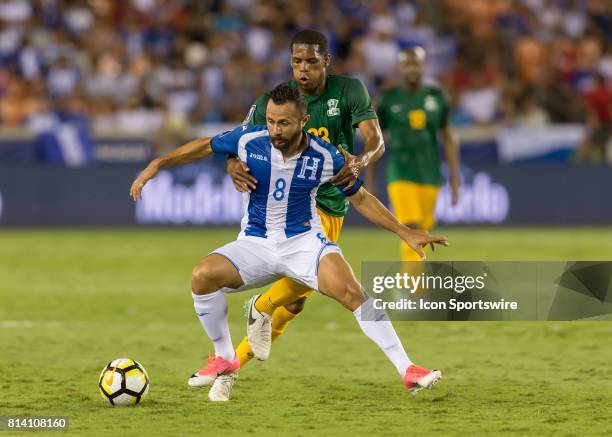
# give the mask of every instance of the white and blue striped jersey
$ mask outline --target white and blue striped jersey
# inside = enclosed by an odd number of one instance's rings
[[[241,236],[253,236],[277,240],[284,240],[311,230],[322,230],[320,220],[316,210],[315,198],[319,186],[328,182],[342,167],[345,161],[343,156],[336,147],[318,137],[306,133],[308,146],[302,153],[291,158],[285,162],[282,153],[272,145],[267,127],[264,125],[242,126],[213,137],[210,145],[215,153],[236,155],[249,166],[250,172],[258,181],[256,189],[249,193],[244,193],[245,210],[241,225]],[[350,190],[342,191],[344,187],[338,187],[345,196],[351,196],[361,187],[362,183],[359,178]]]

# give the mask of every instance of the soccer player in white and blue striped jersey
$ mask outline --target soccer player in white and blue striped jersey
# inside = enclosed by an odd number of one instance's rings
[[[335,299],[354,314],[363,332],[379,346],[396,368],[407,388],[413,392],[433,386],[441,376],[441,371],[421,368],[411,363],[386,313],[374,309],[337,245],[326,240],[315,207],[315,199],[318,187],[328,181],[344,166],[344,152],[323,140],[304,132],[303,128],[308,120],[305,101],[296,89],[281,85],[272,91],[266,112],[267,126],[242,126],[211,138],[198,139],[182,146],[165,156],[152,161],[133,183],[130,192],[135,201],[140,199],[144,185],[162,168],[203,159],[215,153],[236,155],[247,164],[258,182],[256,189],[244,195],[245,210],[238,239],[217,249],[198,263],[192,273],[192,293],[195,309],[204,330],[214,344],[215,356],[210,358],[207,365],[188,379],[191,387],[212,386],[208,396],[212,400],[228,400],[230,391],[240,366],[235,354],[227,321],[227,305],[224,293],[240,291],[265,285],[284,277],[290,278]],[[423,257],[422,247],[428,244],[447,244],[446,238],[430,236],[426,231],[413,230],[403,225],[373,196],[362,187],[362,182],[358,180],[350,189],[339,188],[356,210],[373,223],[395,233]],[[266,359],[270,349],[270,317],[254,310],[251,304],[249,326],[260,331],[259,341],[251,344],[254,354],[261,359]]]

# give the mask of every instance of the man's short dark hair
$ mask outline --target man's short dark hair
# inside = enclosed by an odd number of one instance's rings
[[[306,29],[299,32],[295,35],[291,41],[290,49],[293,50],[293,45],[295,44],[318,45],[318,49],[321,54],[327,54],[328,47],[328,43],[327,39],[323,33],[319,31],[310,29]]]
[[[270,94],[270,98],[274,104],[280,105],[284,104],[288,102],[293,102],[299,110],[301,114],[305,114],[307,110],[307,105],[303,96],[299,92],[297,88],[293,88],[285,84],[281,84],[272,90]]]

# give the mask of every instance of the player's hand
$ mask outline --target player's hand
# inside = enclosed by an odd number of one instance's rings
[[[458,181],[453,183],[451,183],[451,202],[453,206],[457,205],[459,201],[460,195],[460,189]]]
[[[246,163],[242,162],[238,157],[230,157],[227,161],[227,165],[226,169],[232,180],[236,189],[240,192],[250,192],[256,188],[257,181],[249,172],[250,170]]]
[[[158,166],[152,163],[151,163],[142,171],[133,183],[130,190],[130,195],[133,199],[135,201],[141,200],[142,196],[142,190],[144,186],[148,181],[156,176],[159,170]]]
[[[401,233],[400,236],[423,260],[427,258],[423,250],[423,248],[429,244],[433,252],[435,249],[435,245],[439,244],[444,246],[448,246],[448,239],[445,237],[430,235],[427,231],[421,230],[417,230],[405,227]]]
[[[345,159],[345,164],[340,170],[330,181],[332,183],[337,186],[343,185],[347,184],[343,191],[346,191],[352,188],[356,182],[358,175],[365,166],[365,164],[362,159],[349,153],[339,146],[338,149]]]

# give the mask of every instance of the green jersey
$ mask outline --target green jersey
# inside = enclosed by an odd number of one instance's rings
[[[399,180],[405,180],[423,184],[438,185],[443,184],[440,166],[440,160],[438,140],[438,131],[448,125],[448,105],[440,89],[426,86],[412,92],[398,86],[382,93],[377,111],[379,115],[381,128],[389,130],[390,138],[389,156],[387,167],[387,179],[388,183]]]
[[[367,90],[360,80],[346,76],[328,75],[324,92],[317,96],[304,96],[308,106],[307,110],[310,118],[304,129],[309,133],[316,135],[336,146],[340,146],[352,154],[355,135],[355,126],[363,120],[378,118],[372,107],[371,100]],[[326,183],[319,188],[316,199],[317,207],[329,214],[335,216],[345,216],[348,210],[348,202],[345,196],[332,183]],[[266,124],[266,108],[270,93],[265,93],[257,98],[249,113],[245,122],[252,125]],[[286,83],[292,87],[297,87],[296,81],[292,80]]]

